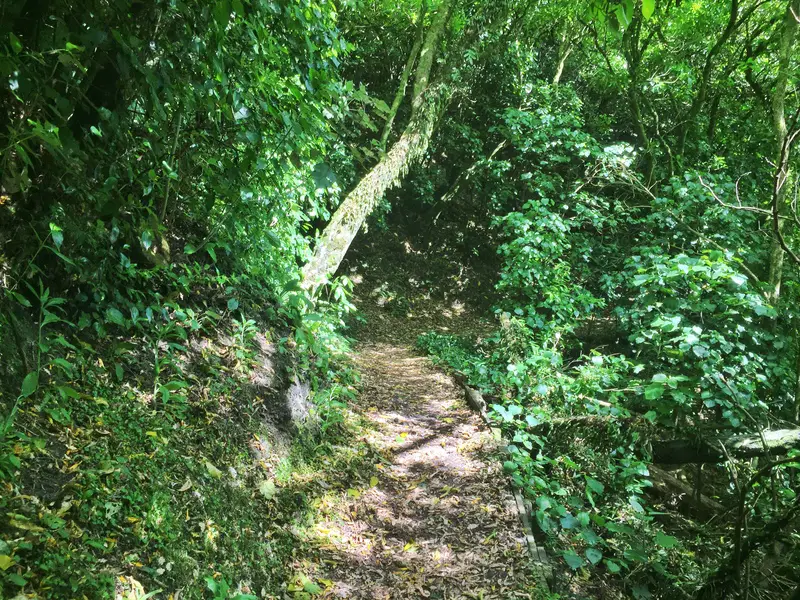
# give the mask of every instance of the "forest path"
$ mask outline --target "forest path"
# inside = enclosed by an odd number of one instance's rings
[[[318,543],[313,568],[317,579],[328,582],[325,597],[379,600],[393,598],[478,599],[534,598],[535,581],[513,497],[502,470],[497,441],[479,417],[467,408],[461,391],[448,376],[414,351],[410,344],[378,335],[376,339],[361,342],[354,357],[362,377],[362,390],[353,408],[365,422],[366,441],[383,459],[367,490],[350,490],[343,502],[320,507],[316,530],[324,534],[324,543]]]

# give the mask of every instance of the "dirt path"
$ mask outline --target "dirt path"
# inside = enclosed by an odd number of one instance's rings
[[[467,408],[461,391],[451,379],[403,343],[383,341],[361,344],[356,359],[363,376],[363,388],[355,408],[367,422],[368,442],[384,458],[368,489],[349,493],[343,503],[321,508],[316,529],[325,536],[325,542],[319,545],[315,568],[318,577],[329,581],[325,597],[379,600],[392,598],[485,599],[533,598],[535,585],[522,530],[497,454],[497,443],[481,419]]]

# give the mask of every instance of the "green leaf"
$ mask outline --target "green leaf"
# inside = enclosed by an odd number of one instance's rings
[[[671,548],[677,545],[678,541],[676,537],[671,536],[659,531],[656,536],[655,541],[658,545],[664,548]]]
[[[652,400],[660,398],[664,393],[664,386],[661,384],[650,384],[645,390],[645,398],[648,400]]]
[[[105,314],[107,322],[111,322],[120,325],[124,325],[125,321],[124,316],[120,311],[114,308],[107,309]]]
[[[75,390],[68,386],[62,385],[57,387],[57,389],[62,398],[73,398],[78,399],[82,396]]]
[[[35,392],[38,387],[39,374],[38,371],[34,371],[25,376],[23,381],[21,390],[21,394],[23,397],[27,397],[31,395]]]
[[[19,54],[23,48],[23,44],[15,34],[9,32],[9,38],[12,49],[15,54]]]
[[[11,573],[6,576],[8,581],[20,587],[27,585],[27,580],[23,578],[23,577],[16,573]]]
[[[223,472],[212,464],[206,460],[205,465],[207,471],[212,477],[217,479],[221,479],[223,475]]]
[[[309,582],[304,583],[303,588],[304,591],[310,594],[318,594],[323,591],[321,587],[317,584],[311,581],[307,581]]]
[[[41,519],[44,524],[51,529],[58,529],[64,526],[66,522],[61,518],[54,515],[48,514],[44,514]]]
[[[276,495],[277,491],[276,485],[272,479],[264,480],[257,486],[259,491],[265,499],[270,500]]]
[[[571,569],[576,570],[584,566],[584,562],[583,558],[579,556],[572,550],[568,550],[562,554],[563,558]]]
[[[609,572],[613,574],[619,573],[621,570],[621,568],[619,564],[613,561],[609,560],[605,560],[604,563]]]
[[[336,176],[332,169],[325,163],[319,163],[312,169],[312,176],[316,189],[327,189],[337,182]]]
[[[230,17],[231,9],[230,2],[227,0],[218,0],[214,7],[214,18],[218,25],[222,27],[227,25]]]
[[[32,305],[26,298],[20,294],[16,292],[11,291],[9,292],[18,303],[25,307],[30,308]]]
[[[618,22],[620,28],[625,28],[630,24],[631,20],[631,14],[626,11],[625,4],[624,3],[617,5],[615,12],[616,12]]]
[[[64,238],[62,229],[53,223],[50,223],[49,226],[53,243],[55,244],[56,248],[60,250]]]
[[[515,462],[511,461],[505,461],[503,464],[504,470],[509,473],[513,472],[517,470],[518,466]]]
[[[638,513],[644,513],[645,511],[639,500],[636,496],[632,495],[629,499],[629,503],[632,508]]]
[[[589,476],[585,476],[587,485],[591,490],[598,494],[602,494],[604,490],[604,485],[599,481]]]
[[[655,11],[655,0],[642,0],[642,14],[644,19],[647,20],[651,18]]]
[[[152,232],[148,229],[143,231],[140,238],[141,244],[143,248],[147,251],[152,247],[154,240],[154,236]]]
[[[560,524],[563,529],[571,529],[579,524],[577,519],[573,516],[568,514],[560,519]]]
[[[232,298],[228,300],[227,304],[228,310],[232,311],[236,310],[239,306],[239,304],[238,300]]]
[[[14,559],[7,555],[0,555],[0,570],[6,571],[8,568],[14,564]]]
[[[594,548],[590,548],[585,551],[586,557],[592,565],[596,565],[601,561],[603,556],[602,552],[598,549]]]

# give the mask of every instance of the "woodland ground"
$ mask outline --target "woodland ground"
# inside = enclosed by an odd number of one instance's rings
[[[450,329],[456,322],[461,327],[480,327],[480,323],[459,300],[444,306],[440,298],[416,303],[416,309],[400,310],[394,296],[385,294],[387,279],[399,286],[398,273],[386,272],[379,282],[374,276],[364,278],[353,265],[361,323],[355,327],[356,343],[354,359],[362,378],[360,395],[351,407],[363,421],[365,441],[382,459],[366,490],[349,490],[344,503],[320,504],[315,531],[317,539],[305,548],[304,567],[313,579],[327,583],[329,596],[355,599],[424,598],[454,599],[459,598],[534,598],[536,586],[513,496],[502,470],[498,442],[477,414],[467,408],[460,386],[413,348],[417,335],[433,329]]]

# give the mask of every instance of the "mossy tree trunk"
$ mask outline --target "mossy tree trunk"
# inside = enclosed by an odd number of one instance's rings
[[[323,284],[334,274],[367,216],[371,213],[388,189],[398,184],[411,166],[425,154],[438,117],[440,101],[439,94],[430,88],[429,83],[431,70],[438,45],[448,19],[451,0],[443,0],[425,36],[418,58],[413,91],[411,116],[408,124],[398,140],[372,169],[364,176],[342,202],[318,240],[312,257],[303,269],[303,286],[307,289],[314,289]]]

